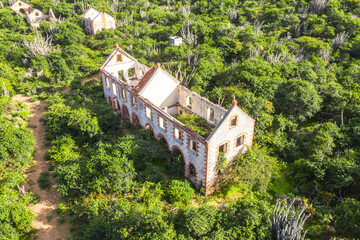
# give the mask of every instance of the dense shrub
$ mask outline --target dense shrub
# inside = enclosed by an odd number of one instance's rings
[[[195,193],[194,189],[190,185],[189,181],[172,180],[169,185],[166,191],[166,194],[171,202],[177,202],[188,203],[191,199]]]

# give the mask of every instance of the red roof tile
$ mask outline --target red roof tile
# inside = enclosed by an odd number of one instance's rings
[[[156,66],[154,66],[148,70],[139,82],[135,89],[135,93],[136,91],[137,93],[142,89],[149,79],[154,72],[158,67]]]

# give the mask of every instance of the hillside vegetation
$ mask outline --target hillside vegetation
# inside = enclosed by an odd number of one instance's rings
[[[43,99],[49,106],[44,120],[49,127],[47,139],[52,146],[48,153],[60,193],[68,203],[74,239],[271,239],[269,216],[277,199],[300,198],[312,215],[305,225],[308,239],[351,239],[360,237],[360,17],[360,0],[318,0],[248,1],[226,0],[201,1],[145,0],[79,0],[32,0],[30,4],[46,13],[51,8],[60,21],[54,22],[43,22],[37,31],[29,27],[25,20],[11,11],[8,2],[2,0],[0,13],[0,95],[23,93],[35,99]],[[100,66],[115,47],[115,43],[148,66],[161,62],[164,69],[175,76],[188,88],[228,109],[234,96],[242,109],[256,120],[254,146],[246,155],[238,156],[230,166],[223,161],[218,167],[222,189],[213,195],[206,197],[183,177],[183,162],[180,156],[173,155],[147,131],[132,127],[126,119],[122,119],[105,101],[100,80],[95,80],[82,84],[80,80],[97,73]],[[22,198],[18,202],[16,185],[24,179],[18,176],[31,159],[32,139],[21,116],[14,116],[12,107],[1,107],[0,112],[0,194],[0,235],[21,237],[31,229],[31,213],[24,211],[22,226],[2,210],[11,199],[21,209],[30,202]],[[85,35],[80,17],[88,7],[104,10],[117,19],[116,30],[105,30],[95,36]],[[184,44],[177,46],[169,46],[169,36],[182,36]],[[7,145],[9,136],[6,129],[18,132],[10,135],[12,144]],[[64,87],[71,87],[70,93],[60,94]],[[4,106],[10,106],[8,98],[2,97]],[[7,170],[10,164],[16,166]]]

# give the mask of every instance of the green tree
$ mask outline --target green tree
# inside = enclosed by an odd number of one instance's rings
[[[336,215],[336,229],[345,236],[351,238],[357,238],[360,234],[360,227],[358,223],[360,222],[360,202],[356,200],[351,198],[347,198],[339,204],[335,211]]]
[[[166,190],[166,194],[168,197],[170,202],[174,203],[177,202],[185,203],[189,203],[195,193],[194,189],[191,187],[189,181],[185,180],[187,181],[172,180]]]

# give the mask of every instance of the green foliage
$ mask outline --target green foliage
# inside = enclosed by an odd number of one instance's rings
[[[63,204],[65,203],[60,203],[54,211],[59,217],[58,221],[60,224],[64,223],[66,219],[66,215],[67,209],[65,205]]]
[[[62,46],[67,45],[82,43],[85,39],[85,35],[83,30],[77,23],[70,21],[66,21],[62,23],[61,23],[57,29],[57,31],[55,35],[54,36],[54,42]]]
[[[213,228],[216,221],[217,212],[215,207],[207,205],[203,206],[198,209],[190,208],[185,211],[184,216],[186,220],[185,221],[185,227],[187,230],[193,237],[198,238],[203,236],[210,232]]]
[[[238,157],[235,161],[237,161],[236,169],[234,175],[242,181],[247,182],[249,186],[255,190],[259,191],[264,193],[273,179],[279,176],[280,167],[278,162],[276,158],[270,156],[267,152],[267,150],[256,145],[251,149],[249,149],[247,153]]]
[[[96,117],[87,109],[82,107],[74,109],[62,103],[58,103],[50,106],[46,114],[46,122],[50,129],[52,137],[59,136],[63,134],[70,134],[75,137],[84,137],[89,139],[96,136],[96,135],[100,134],[100,130],[98,122]]]
[[[49,182],[50,173],[46,171],[42,171],[44,172],[41,172],[40,177],[38,179],[38,183],[40,187],[40,188],[45,189],[51,188],[50,187],[50,180]]]
[[[187,181],[172,180],[166,190],[166,194],[169,199],[169,201],[173,203],[177,202],[184,203],[189,203],[195,193],[194,189],[190,185],[189,181],[185,180]]]
[[[33,227],[32,222],[35,218],[34,214],[29,210],[28,206],[34,203],[33,195],[28,191],[23,197],[18,192],[17,186],[21,184],[24,180],[23,172],[29,165],[33,159],[34,144],[34,140],[29,129],[27,129],[27,125],[26,118],[29,114],[28,109],[26,104],[22,104],[11,101],[11,99],[4,96],[0,96],[0,239],[27,239],[31,237]]]
[[[336,209],[335,211],[336,215],[336,228],[345,236],[349,238],[357,238],[360,234],[360,228],[358,224],[360,221],[360,202],[356,200],[351,198],[347,198],[346,200],[342,201]]]
[[[54,142],[49,154],[53,162],[58,189],[71,204],[71,211],[76,215],[74,239],[184,239],[188,238],[221,239],[263,239],[269,237],[265,229],[267,225],[265,200],[249,199],[239,202],[239,209],[233,206],[235,199],[217,209],[215,224],[211,215],[203,214],[202,198],[196,197],[201,212],[194,211],[194,226],[208,218],[209,222],[190,232],[191,225],[179,220],[184,226],[175,223],[185,208],[168,212],[176,204],[169,203],[168,187],[173,179],[183,175],[183,160],[177,157],[174,162],[170,153],[143,131],[134,129],[122,122],[104,100],[101,81],[91,81],[81,86],[79,79],[95,73],[114,48],[115,43],[148,66],[160,61],[171,72],[181,74],[183,83],[190,89],[228,109],[234,95],[240,107],[256,120],[254,140],[260,147],[254,146],[252,151],[238,159],[234,174],[235,183],[229,181],[226,196],[250,194],[252,190],[267,198],[275,197],[264,194],[274,179],[271,193],[303,195],[319,202],[317,209],[326,208],[326,214],[314,216],[308,236],[313,239],[323,238],[324,229],[334,229],[334,222],[325,217],[332,214],[332,208],[337,205],[336,199],[347,197],[359,198],[360,105],[359,82],[360,67],[359,21],[356,17],[360,14],[358,1],[330,0],[324,10],[314,14],[311,6],[317,1],[186,1],[169,3],[165,1],[119,1],[116,5],[101,0],[87,1],[87,5],[106,12],[115,17],[117,22],[116,29],[103,31],[95,36],[85,35],[80,19],[85,7],[81,2],[72,3],[61,0],[55,4],[50,1],[32,1],[31,5],[47,13],[50,7],[56,15],[66,19],[55,24],[43,21],[37,31],[44,37],[53,35],[52,50],[48,57],[27,58],[23,40],[35,34],[24,19],[10,10],[5,2],[0,10],[0,93],[4,82],[11,95],[16,91],[37,98],[47,98],[49,109],[46,119],[49,128],[47,139]],[[10,104],[0,98],[0,171],[1,193],[10,190],[17,199],[16,186],[24,179],[21,173],[31,161],[33,140],[24,120],[29,113],[20,106]],[[192,116],[185,116],[187,126],[206,137],[213,129]],[[19,231],[10,223],[1,227],[1,239],[24,238],[25,231]],[[168,45],[169,36],[184,36],[184,42],[180,47]],[[280,166],[285,161],[288,166],[281,179],[276,178]],[[70,94],[61,95],[60,90],[69,85],[73,88]],[[220,161],[218,170],[224,170],[222,177],[227,174],[225,161]],[[336,236],[345,235],[340,225],[336,225]],[[227,215],[232,221],[225,221]]]
[[[224,153],[220,151],[218,160],[217,162],[216,169],[220,174],[224,173],[225,169],[226,171],[228,161]]]
[[[181,115],[176,115],[175,117],[186,126],[190,128],[192,130],[204,137],[207,138],[213,130],[213,126],[212,128],[209,124],[208,125],[204,119],[196,115],[180,114]]]

